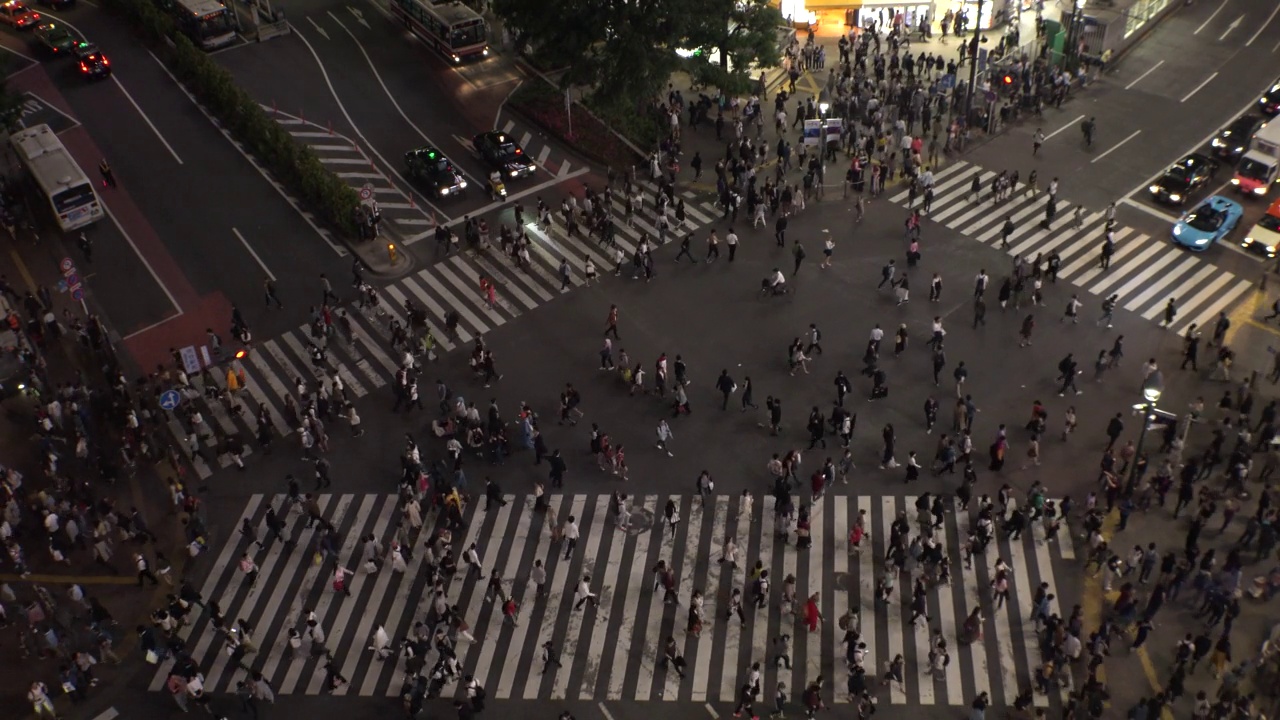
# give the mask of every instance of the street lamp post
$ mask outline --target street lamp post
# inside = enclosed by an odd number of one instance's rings
[[[1142,416],[1142,424],[1136,448],[1134,459],[1131,463],[1125,489],[1125,496],[1132,496],[1138,480],[1138,475],[1137,471],[1148,427],[1153,418],[1157,403],[1163,392],[1162,375],[1158,370],[1153,372],[1144,382],[1142,390],[1144,402],[1141,406]]]
[[[964,108],[965,124],[969,122],[971,114],[977,76],[978,53],[982,38],[981,20],[983,0],[977,0],[977,8],[974,26],[974,35],[971,41],[969,59],[971,64]]]
[[[1067,46],[1064,50],[1065,69],[1072,72],[1078,61],[1080,37],[1087,0],[1073,0],[1072,10],[1067,35]]]

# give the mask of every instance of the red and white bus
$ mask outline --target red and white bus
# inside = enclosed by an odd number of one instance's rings
[[[468,60],[489,57],[487,22],[476,11],[459,1],[432,2],[428,0],[390,0],[390,8],[394,16],[413,32],[457,65]]]

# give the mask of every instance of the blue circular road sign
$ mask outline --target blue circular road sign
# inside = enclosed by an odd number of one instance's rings
[[[175,410],[180,404],[182,399],[180,393],[175,390],[169,390],[161,394],[159,401],[160,406],[166,410]]]

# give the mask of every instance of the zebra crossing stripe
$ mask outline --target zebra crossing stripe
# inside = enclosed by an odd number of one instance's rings
[[[826,497],[816,504],[811,515],[813,547],[798,551],[775,539],[771,508],[759,508],[759,517],[735,513],[731,496],[709,498],[706,508],[695,499],[671,496],[689,514],[669,533],[661,509],[666,499],[648,495],[635,508],[637,527],[624,531],[611,520],[609,495],[551,496],[550,501],[580,520],[583,541],[566,562],[552,545],[542,516],[531,513],[530,498],[507,496],[508,504],[488,512],[473,508],[461,550],[480,537],[494,538],[483,550],[483,571],[499,568],[520,608],[518,627],[503,622],[499,605],[488,598],[482,568],[469,568],[448,592],[473,625],[477,643],[459,645],[459,661],[498,699],[735,701],[739,683],[753,662],[762,662],[766,688],[781,681],[796,690],[829,668],[840,647],[835,619],[848,608],[858,611],[871,679],[897,654],[905,656],[905,686],[891,683],[889,703],[959,705],[984,688],[1006,704],[1031,683],[1039,659],[1031,602],[1040,581],[1055,589],[1053,546],[1063,560],[1075,556],[1067,532],[1050,542],[1038,525],[1021,538],[996,540],[996,548],[966,571],[958,549],[969,530],[969,515],[962,510],[946,516],[937,537],[953,564],[952,585],[929,588],[927,626],[904,627],[911,582],[905,578],[888,603],[876,602],[873,558],[883,555],[889,527],[900,512],[909,517],[917,497]],[[302,622],[305,608],[313,608],[330,634],[327,646],[350,684],[335,693],[368,696],[398,693],[398,660],[377,661],[368,648],[373,629],[380,623],[394,639],[406,636],[425,611],[413,600],[428,589],[419,586],[420,553],[406,574],[362,569],[362,541],[369,536],[384,542],[394,536],[401,511],[395,495],[319,495],[322,511],[344,537],[339,558],[353,573],[350,599],[331,591],[333,561],[312,562],[313,549],[273,547],[257,552],[262,569],[258,587],[249,588],[234,559],[246,541],[233,535],[204,583],[205,596],[221,601],[227,618],[245,619],[260,638],[282,639]],[[768,615],[751,609],[746,629],[727,617],[729,590],[751,586],[747,569],[718,564],[725,537],[733,536],[747,558],[757,558],[775,579]],[[258,652],[242,659],[248,668],[262,672],[284,694],[321,693],[323,659],[283,659],[282,649],[265,642]],[[230,689],[241,670],[223,651],[203,617],[185,631],[212,692]],[[1011,571],[1011,600],[998,611],[981,598],[994,554],[1006,559]],[[1000,671],[989,666],[990,640],[962,644],[957,632],[973,606],[987,607],[986,630],[993,631]],[[668,560],[678,577],[679,604],[668,613],[661,588],[653,588],[649,570],[658,559]],[[657,667],[666,636],[674,636],[691,662],[689,680]],[[683,631],[694,587],[705,590],[703,636],[694,639]],[[553,576],[545,598],[535,598],[523,569],[545,556]],[[773,636],[794,633],[792,669],[769,664]],[[945,670],[935,673],[928,662],[932,632],[940,632],[954,658]],[[846,533],[863,511],[870,522],[869,540],[852,561]],[[797,577],[796,618],[773,612],[789,575]],[[561,649],[562,667],[544,677],[538,670],[541,645],[549,640]],[[588,573],[600,607],[575,610],[577,581]],[[816,594],[825,617],[815,633],[805,629],[802,605]],[[266,496],[251,496],[244,517],[260,526]],[[149,687],[162,691],[167,668],[161,667]],[[1035,698],[1041,708],[1060,702],[1058,695]],[[847,702],[845,693],[833,687],[831,702]]]
[[[662,612],[663,595],[653,582],[654,588],[645,613],[645,633],[641,639],[644,649],[639,655],[643,657],[663,658],[665,651],[665,636],[662,632]],[[674,535],[665,519],[664,512],[667,501],[678,503],[682,500],[680,496],[672,495],[654,506],[651,533],[651,542],[656,546],[658,559],[662,559],[665,551],[669,548],[674,548]],[[655,679],[656,665],[641,661],[638,671],[638,676],[634,699],[638,701],[646,701],[650,699],[650,691]],[[666,558],[675,572],[675,559],[672,555]],[[681,634],[678,627],[669,633],[673,637]],[[649,580],[649,567],[644,567],[645,581]],[[679,624],[679,612],[675,622]],[[667,674],[673,674],[668,667]],[[664,689],[660,696],[667,694]],[[643,599],[640,603],[643,609]]]
[[[344,602],[337,618],[332,625],[330,640],[340,647],[345,637],[351,638],[348,646],[354,650],[347,653],[342,663],[340,672],[345,677],[352,678],[363,655],[369,651],[365,647],[370,641],[375,619],[372,613],[362,612],[356,621],[350,617],[358,604],[354,602]],[[394,498],[387,498],[379,514],[373,532],[374,538],[384,538],[393,526],[392,517],[399,514],[398,503]],[[377,568],[370,574],[368,568],[359,566],[352,568],[352,572],[376,575],[370,597],[383,598],[393,574],[387,562]],[[320,691],[320,679],[314,675],[308,689],[312,693]]]
[[[564,601],[566,596],[573,602],[573,589],[578,585],[569,576],[569,562],[556,562],[553,574],[549,574],[548,587],[548,595],[539,624],[538,648],[553,640],[561,609],[566,605]],[[522,697],[540,697],[543,674],[528,673]],[[569,512],[565,516],[565,522],[571,517],[581,523],[584,518],[583,514],[586,507],[586,496],[578,495],[573,497]],[[568,654],[569,648],[561,644],[561,662],[567,666],[557,670],[557,674],[568,674],[568,664],[572,659]],[[556,557],[560,553],[560,548],[552,548],[553,552],[547,557]],[[578,549],[579,554],[583,554],[584,550]]]
[[[728,626],[724,645],[718,648],[730,662],[738,656],[739,638],[745,629],[739,630],[733,627],[737,617],[727,616],[727,600],[722,606],[717,596],[707,602],[709,620],[714,624],[724,619]],[[691,700],[695,702],[706,702],[710,677],[709,669],[712,650],[712,642],[699,642],[693,664],[694,671],[691,695]],[[712,512],[711,555],[715,554],[715,544],[725,537],[728,509],[728,499],[723,496],[716,496]],[[706,583],[707,588],[720,588],[721,564],[714,563],[709,565]],[[730,694],[735,690],[731,681],[736,679],[730,676],[725,678],[725,682],[730,682]],[[720,686],[719,691],[723,694],[724,688]]]
[[[1192,322],[1198,326],[1205,326],[1218,312],[1230,307],[1243,295],[1253,289],[1254,285],[1247,280],[1237,279],[1231,289],[1219,295],[1216,303],[1204,307],[1199,315],[1186,314],[1172,326],[1175,333],[1183,334]],[[1215,295],[1217,291],[1214,285],[1209,285],[1190,299],[1183,307],[1195,308],[1200,306],[1206,299]],[[1232,278],[1223,278],[1222,286],[1231,282]],[[1216,268],[1207,268],[1212,270],[1216,272]]]
[[[984,244],[991,244],[1001,234],[1005,216],[1011,216],[1016,226],[1008,253],[1016,256],[1044,255],[1056,249],[1064,263],[1058,275],[1095,295],[1120,294],[1125,308],[1151,320],[1162,319],[1166,297],[1178,297],[1178,317],[1169,329],[1180,334],[1193,323],[1200,325],[1211,321],[1220,312],[1228,312],[1252,286],[1248,282],[1196,256],[1184,253],[1165,242],[1127,228],[1116,228],[1116,250],[1109,270],[1101,270],[1098,259],[1099,236],[1104,228],[1101,213],[1090,213],[1079,228],[1068,213],[1062,213],[1047,230],[1031,220],[1044,210],[1043,193],[1017,192],[1000,206],[968,202],[964,199],[975,173],[985,187],[996,174],[960,160],[935,175],[933,209],[929,218]],[[904,204],[910,195],[905,189],[889,197],[892,203]]]

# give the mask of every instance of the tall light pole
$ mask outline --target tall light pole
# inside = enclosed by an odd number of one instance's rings
[[[1070,24],[1068,28],[1067,39],[1068,46],[1064,49],[1065,69],[1073,72],[1079,57],[1079,44],[1087,0],[1073,0],[1072,11],[1070,17]]]
[[[1144,402],[1140,407],[1142,414],[1142,424],[1133,462],[1131,463],[1125,489],[1125,496],[1131,496],[1135,489],[1138,479],[1137,471],[1142,453],[1143,446],[1148,427],[1155,415],[1156,405],[1163,392],[1162,374],[1158,370],[1151,373],[1144,382],[1142,390]]]
[[[977,76],[978,52],[982,39],[981,20],[983,0],[977,0],[977,8],[974,26],[974,35],[971,41],[969,59],[971,64],[964,108],[964,118],[967,125],[971,114]]]

